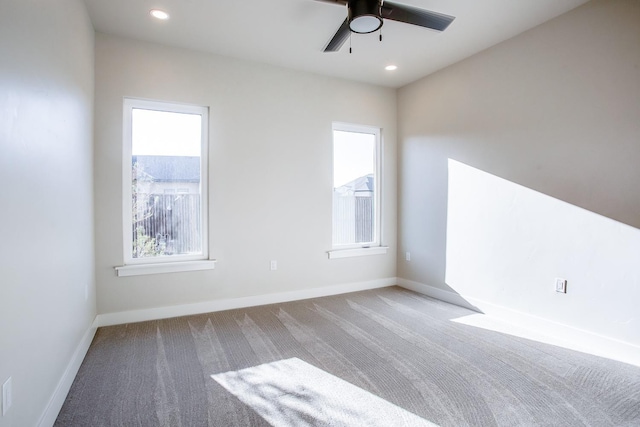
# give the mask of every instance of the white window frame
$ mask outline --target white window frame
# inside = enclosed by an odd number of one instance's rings
[[[332,237],[332,250],[328,252],[329,259],[342,258],[356,256],[386,254],[388,247],[382,245],[383,238],[382,231],[382,154],[383,150],[382,139],[382,130],[378,127],[338,122],[332,123],[332,153],[335,146],[334,133],[336,131],[371,134],[375,136],[375,164],[374,168],[375,172],[374,183],[374,238],[372,242],[349,244],[334,244]],[[333,178],[334,159],[332,154],[332,180]],[[333,237],[333,220],[332,222],[332,235]],[[333,200],[332,202],[332,216],[333,214]]]
[[[123,234],[124,266],[116,267],[116,271],[119,276],[201,270],[214,268],[213,260],[209,260],[208,223],[208,143],[209,111],[208,107],[177,103],[130,98],[125,98],[123,112],[123,173],[122,177],[123,211]],[[132,191],[131,187],[132,177],[132,113],[134,109],[141,109],[158,111],[202,115],[201,125],[200,182],[202,231],[202,252],[198,254],[162,256],[141,258],[134,258],[132,251]]]

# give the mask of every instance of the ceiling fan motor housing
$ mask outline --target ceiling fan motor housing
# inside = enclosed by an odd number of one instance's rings
[[[349,27],[352,32],[364,34],[376,31],[382,26],[383,22],[381,15],[381,0],[348,0],[348,15]]]

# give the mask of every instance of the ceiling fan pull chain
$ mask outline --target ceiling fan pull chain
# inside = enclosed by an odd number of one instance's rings
[[[349,45],[350,43],[349,52],[351,55],[352,51],[352,36],[350,31],[349,36]]]
[[[379,34],[379,40],[381,43],[383,38],[382,35],[382,27],[380,27]]]

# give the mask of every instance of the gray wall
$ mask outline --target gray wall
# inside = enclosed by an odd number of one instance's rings
[[[94,276],[92,131],[94,62],[93,57],[94,33],[82,2],[78,0],[62,0],[51,2],[30,0],[4,1],[0,5],[0,183],[1,208],[0,213],[0,326],[0,384],[10,376],[13,380],[13,405],[5,416],[0,418],[0,426],[35,426],[43,414],[75,351],[96,315]]]
[[[396,91],[190,51],[96,34],[96,259],[99,314],[259,295],[396,277]],[[122,223],[122,97],[137,97],[210,106],[210,256],[218,260],[216,270],[116,278],[113,268],[123,264]],[[332,182],[332,120],[382,127],[384,144],[384,242],[390,246],[389,254],[343,259],[329,260],[326,251],[331,249]],[[270,260],[278,260],[278,271],[269,271]]]
[[[640,296],[640,191],[640,2],[632,0],[593,1],[551,21],[399,90],[399,238],[398,275],[405,279],[451,291],[489,303],[549,319],[640,345],[640,321],[637,306]],[[565,296],[554,292],[554,277],[567,278],[569,291]],[[404,261],[404,251],[411,251],[411,262]]]

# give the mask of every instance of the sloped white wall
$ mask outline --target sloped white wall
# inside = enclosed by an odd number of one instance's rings
[[[399,277],[627,342],[640,345],[640,317],[636,302],[640,299],[640,191],[640,3],[632,0],[593,1],[553,20],[399,90],[399,246],[398,273]],[[554,293],[555,277],[568,279],[568,294]],[[404,261],[404,252],[411,251],[411,262]]]
[[[61,0],[54,2],[23,0],[2,1],[0,8],[0,183],[0,384],[11,376],[13,381],[13,405],[4,417],[0,416],[0,427],[35,426],[46,411],[76,351],[87,338],[88,331],[96,314],[94,272],[93,217],[93,125],[94,32],[81,0]],[[63,398],[67,391],[61,390],[57,396]],[[49,415],[58,413],[54,408],[49,410]]]
[[[202,53],[96,34],[96,195],[98,312],[103,314],[295,291],[396,277],[396,91]],[[210,255],[218,261],[215,270],[130,277],[116,277],[113,268],[123,264],[122,221],[122,97],[135,97],[210,106]],[[383,127],[384,159],[383,243],[390,245],[389,254],[332,260],[328,259],[326,251],[331,250],[332,180],[332,121]],[[270,260],[278,260],[278,271],[270,271]]]

